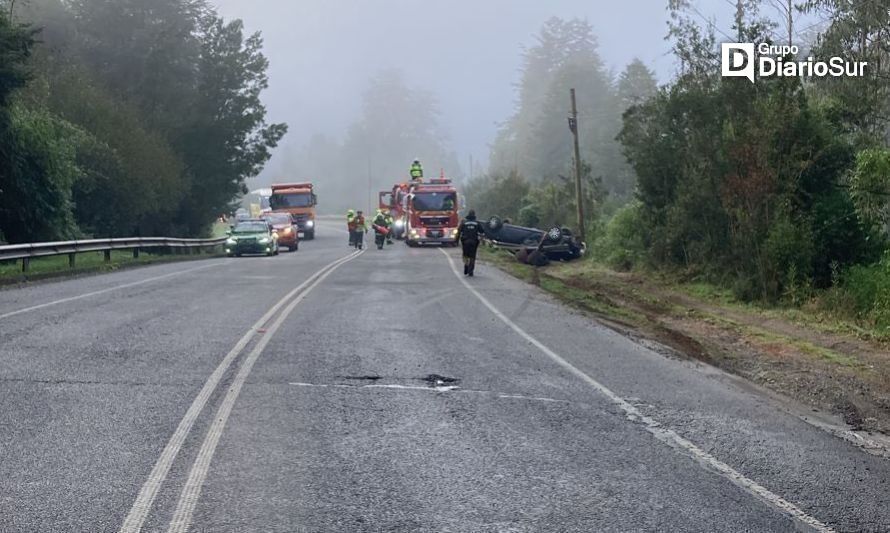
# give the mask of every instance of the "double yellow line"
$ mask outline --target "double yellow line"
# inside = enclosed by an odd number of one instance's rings
[[[364,252],[358,251],[328,264],[286,295],[267,311],[236,344],[220,363],[208,379],[175,430],[143,485],[120,529],[119,533],[135,533],[141,530],[159,491],[175,459],[199,416],[231,365],[262,329],[264,334],[241,364],[234,381],[225,395],[194,462],[168,529],[169,532],[183,532],[187,531],[214,453],[235,402],[254,364],[281,325],[306,296],[338,268],[360,256]]]

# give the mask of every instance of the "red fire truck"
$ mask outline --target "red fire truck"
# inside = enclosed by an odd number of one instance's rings
[[[411,183],[403,204],[406,221],[406,243],[412,247],[427,244],[457,245],[457,229],[460,223],[459,210],[459,199],[457,190],[452,184],[451,180],[442,177],[422,183]]]
[[[407,218],[405,206],[411,185],[408,183],[400,183],[393,186],[392,191],[381,191],[379,194],[379,208],[389,210],[394,220],[393,229],[393,235],[400,240],[406,236]]]

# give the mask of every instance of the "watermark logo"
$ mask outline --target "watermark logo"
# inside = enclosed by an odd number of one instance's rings
[[[755,80],[755,47],[754,43],[722,43],[722,76],[727,77],[746,77],[753,83]]]
[[[868,63],[863,61],[851,61],[839,56],[832,57],[827,60],[819,60],[811,56],[798,61],[799,48],[795,45],[772,45],[768,43],[723,43],[721,48],[722,54],[721,70],[723,77],[744,77],[754,83],[757,77],[763,78],[776,77],[861,77],[865,76]]]

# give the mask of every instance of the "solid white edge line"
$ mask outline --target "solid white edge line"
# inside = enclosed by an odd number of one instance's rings
[[[175,511],[168,528],[168,533],[186,533],[190,527],[193,513],[198,501],[216,449],[239,394],[255,363],[282,324],[294,310],[313,290],[342,265],[360,256],[364,252],[360,251],[349,256],[326,271],[292,301],[278,316],[241,364],[240,368],[219,407],[191,469],[187,480],[183,488]]]
[[[709,470],[714,471],[767,504],[790,516],[801,523],[821,533],[833,533],[833,529],[806,513],[795,505],[769,490],[698,447],[696,445],[650,417],[644,415],[634,406],[547,347],[512,321],[491,303],[461,276],[449,254],[440,249],[447,259],[454,274],[463,285],[498,318],[524,339],[533,345],[555,362],[597,390],[623,411],[627,419],[640,425],[657,439],[690,457]]]
[[[158,492],[193,425],[222,378],[234,360],[244,349],[258,332],[289,299],[309,285],[325,272],[354,257],[358,253],[352,253],[323,267],[303,283],[291,291],[267,311],[236,344],[219,364],[207,380],[169,440],[143,485],[118,533],[136,533],[140,531],[150,511]]]
[[[117,290],[128,288],[145,284],[192,272],[224,265],[226,263],[220,262],[209,265],[205,265],[189,269],[174,272],[159,276],[120,285],[57,300],[5,313],[0,315],[0,320],[7,318],[53,306],[107,293]]]

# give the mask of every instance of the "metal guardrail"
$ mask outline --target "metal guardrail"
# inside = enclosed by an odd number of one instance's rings
[[[226,237],[214,239],[182,239],[158,237],[132,238],[77,240],[71,241],[4,245],[0,246],[0,261],[9,261],[22,260],[22,273],[29,270],[30,259],[64,255],[68,255],[69,261],[69,267],[73,268],[76,264],[76,254],[87,252],[104,252],[104,258],[106,262],[111,262],[111,251],[116,250],[133,250],[133,258],[138,258],[140,251],[144,249],[157,248],[180,250],[189,253],[194,249],[200,250],[220,246],[225,243]]]

